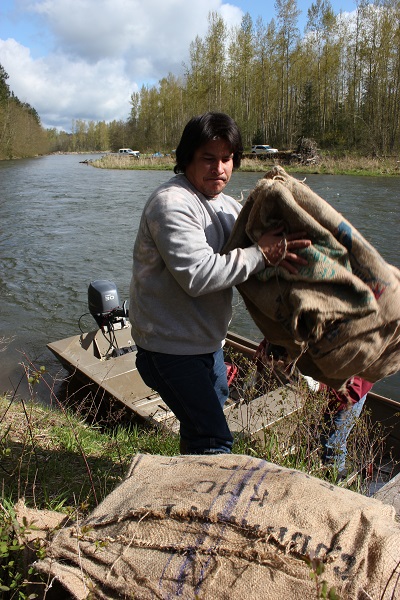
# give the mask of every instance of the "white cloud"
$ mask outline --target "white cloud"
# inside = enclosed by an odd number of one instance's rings
[[[202,36],[207,32],[209,12],[219,10],[229,24],[239,24],[243,12],[229,4],[220,5],[222,0],[105,0],[18,0],[19,15],[29,22],[32,35],[32,22],[39,28],[50,47],[38,57],[33,56],[29,48],[30,42],[17,34],[6,40],[0,40],[0,62],[8,73],[10,88],[21,101],[26,101],[37,110],[45,127],[59,126],[69,130],[73,119],[100,120],[127,119],[130,107],[130,95],[144,83],[153,84],[170,72],[177,74],[182,73],[182,63],[187,62],[190,42],[198,35]]]
[[[226,3],[227,4],[222,4],[220,12],[224,20],[228,27],[235,27],[240,26],[244,13],[239,7]]]
[[[27,102],[37,110],[45,127],[57,126],[69,130],[73,119],[79,119],[99,121],[103,120],[126,119],[129,113],[129,102],[131,93],[137,90],[137,85],[126,75],[123,61],[119,59],[111,60],[101,60],[94,64],[90,64],[81,60],[74,61],[60,54],[54,54],[42,59],[33,60],[28,49],[19,44],[14,40],[10,39],[4,42],[0,39],[0,54],[2,63],[9,76],[9,87],[21,101]]]
[[[174,66],[181,63],[182,55],[186,55],[189,44],[197,34],[205,32],[207,27],[207,16],[210,11],[220,9],[220,0],[149,0],[74,0],[34,0],[30,5],[32,11],[44,18],[54,37],[57,50],[93,62],[106,58],[127,57],[133,55],[141,59],[147,58],[151,64],[156,59],[163,59],[163,64]],[[163,75],[164,73],[152,73],[151,76]]]

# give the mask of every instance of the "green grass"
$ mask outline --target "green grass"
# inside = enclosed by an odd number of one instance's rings
[[[88,425],[83,417],[71,411],[48,408],[34,402],[2,397],[0,401],[0,434],[1,482],[3,494],[15,502],[22,496],[31,507],[49,508],[62,503],[64,507],[83,505],[89,510],[104,498],[123,478],[132,458],[136,453],[175,454],[179,452],[179,443],[177,436],[141,427],[137,424],[117,424],[107,430],[100,426]]]
[[[108,155],[106,154],[100,158],[91,162],[91,165],[97,168],[105,169],[128,170],[162,170],[173,171],[175,163],[171,157],[150,158],[142,157],[138,159],[124,156]]]

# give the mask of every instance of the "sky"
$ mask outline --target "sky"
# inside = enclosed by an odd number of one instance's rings
[[[43,127],[71,131],[73,120],[100,121],[126,120],[129,116],[131,95],[145,85],[156,85],[159,80],[171,73],[177,76],[183,72],[183,63],[188,64],[189,45],[197,36],[204,37],[208,28],[208,16],[211,11],[220,13],[228,25],[239,25],[244,14],[248,12],[255,20],[260,16],[266,25],[275,17],[274,0],[194,0],[0,0],[0,63],[9,75],[7,82],[11,91],[23,102],[29,103],[39,113]],[[353,12],[356,7],[356,0],[330,0],[335,14]],[[300,12],[299,27],[303,29],[312,0],[297,0]]]

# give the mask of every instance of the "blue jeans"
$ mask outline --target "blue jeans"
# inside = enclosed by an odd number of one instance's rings
[[[333,415],[328,415],[324,418],[327,425],[327,432],[321,438],[323,449],[322,459],[324,463],[335,465],[339,474],[345,472],[347,449],[347,440],[352,429],[357,419],[360,415],[366,399],[366,395],[348,409],[343,409],[338,411]]]
[[[181,452],[191,454],[230,453],[233,439],[228,427],[223,411],[223,407],[228,395],[227,372],[222,348],[214,353],[195,355],[173,355],[149,351],[137,347],[136,366],[144,382],[158,393],[180,422]]]

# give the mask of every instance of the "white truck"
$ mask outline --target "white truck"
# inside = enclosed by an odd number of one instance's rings
[[[121,148],[120,150],[119,148],[118,154],[132,156],[138,158],[140,157],[140,152],[136,150],[133,150],[129,148]]]
[[[269,145],[263,144],[259,144],[261,145],[253,145],[251,150],[252,154],[257,154],[255,155],[262,154],[275,154],[279,152],[277,148],[273,148]]]

